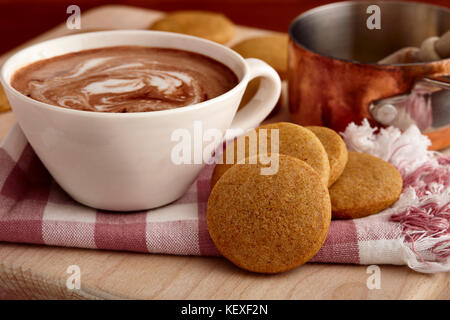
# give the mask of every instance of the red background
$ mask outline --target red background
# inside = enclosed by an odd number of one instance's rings
[[[166,11],[185,9],[198,9],[222,12],[238,24],[251,26],[280,31],[287,31],[290,21],[300,13],[313,7],[337,1],[321,0],[199,0],[127,0],[123,1],[85,0],[0,0],[0,53],[3,53],[65,21],[67,17],[66,10],[67,6],[74,4],[80,6],[82,12],[90,8],[107,4],[123,4],[144,7],[157,10]],[[423,0],[421,1],[450,7],[450,0]]]

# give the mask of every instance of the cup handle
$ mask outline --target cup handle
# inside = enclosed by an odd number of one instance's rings
[[[244,108],[240,109],[235,116],[225,138],[227,140],[231,139],[247,130],[258,126],[269,114],[273,109],[278,101],[281,91],[281,81],[277,72],[270,66],[261,60],[253,58],[245,59],[249,69],[249,82],[256,77],[262,77],[258,90],[252,99],[246,104]]]

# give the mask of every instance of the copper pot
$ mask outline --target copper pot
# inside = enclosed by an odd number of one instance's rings
[[[288,85],[290,110],[293,121],[303,125],[323,125],[342,132],[350,122],[360,123],[362,119],[368,118],[371,123],[377,125],[396,125],[404,129],[407,123],[399,121],[400,112],[411,108],[398,109],[397,101],[402,97],[403,108],[406,101],[418,101],[407,97],[413,95],[423,102],[420,111],[412,114],[410,122],[418,124],[420,129],[430,137],[434,149],[450,146],[450,91],[443,76],[450,74],[450,59],[421,63],[381,65],[375,62],[403,47],[415,46],[419,47],[423,40],[432,36],[439,36],[450,29],[450,10],[441,7],[412,2],[369,2],[359,1],[357,2],[340,2],[315,8],[302,14],[293,21],[289,30],[290,39],[289,50]],[[370,14],[366,12],[369,5],[378,5],[381,10],[381,29],[367,29],[366,21]],[[387,122],[379,111],[380,106],[386,106],[388,101],[395,114]],[[422,79],[431,75],[435,76],[433,82]],[[427,88],[426,95],[423,95],[423,88]]]

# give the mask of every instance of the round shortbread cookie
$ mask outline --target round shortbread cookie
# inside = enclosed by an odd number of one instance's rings
[[[342,174],[329,190],[332,206],[333,214],[333,218],[359,218],[377,213],[393,204],[400,196],[402,189],[402,177],[396,168],[389,163],[381,159],[367,154],[355,152],[348,152],[348,161]]]
[[[326,238],[331,218],[331,205],[327,189],[316,172],[304,162],[292,157],[279,154],[279,171],[272,175],[261,175],[262,164],[250,164],[251,159],[246,159],[245,164],[236,164],[225,173],[212,190],[207,205],[207,223],[209,232],[214,243],[221,254],[238,266],[249,271],[264,273],[277,273],[292,269],[308,261],[319,251]]]
[[[221,164],[217,164],[212,175],[211,183],[212,187],[228,169],[243,159],[257,153],[259,142],[260,130],[266,129],[267,136],[267,152],[275,152],[295,157],[309,164],[319,175],[324,185],[328,185],[330,170],[330,166],[327,154],[320,140],[309,130],[296,124],[285,122],[280,122],[261,126],[244,136],[243,135],[226,147],[233,148],[234,159],[227,159],[227,150],[224,150]],[[273,129],[278,129],[278,151],[272,149],[272,137],[271,133]],[[250,139],[247,137],[253,133],[256,135],[257,143],[249,143]],[[238,147],[239,143],[243,143],[245,138],[245,152],[239,152]]]
[[[314,126],[308,126],[304,127],[310,130],[318,137],[325,149],[327,153],[330,165],[330,175],[329,179],[328,186],[330,186],[337,180],[344,170],[346,164],[348,160],[348,152],[345,143],[341,137],[333,130],[326,127]]]
[[[203,38],[224,44],[231,40],[234,35],[234,24],[226,17],[222,14],[204,11],[177,11],[168,14],[151,25],[149,29],[163,31],[173,32],[186,34]]]
[[[279,74],[282,79],[287,79],[288,45],[288,34],[277,34],[275,35],[271,35],[252,38],[244,40],[232,47],[233,49],[245,58],[257,58],[263,60],[274,68]]]

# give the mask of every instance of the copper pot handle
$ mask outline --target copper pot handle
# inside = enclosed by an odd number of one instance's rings
[[[369,111],[374,119],[383,125],[390,126],[394,126],[404,130],[408,128],[411,124],[417,125],[421,131],[428,132],[439,130],[450,125],[450,75],[444,75],[440,76],[428,76],[420,79],[415,82],[410,92],[403,94],[374,101],[369,107]]]

